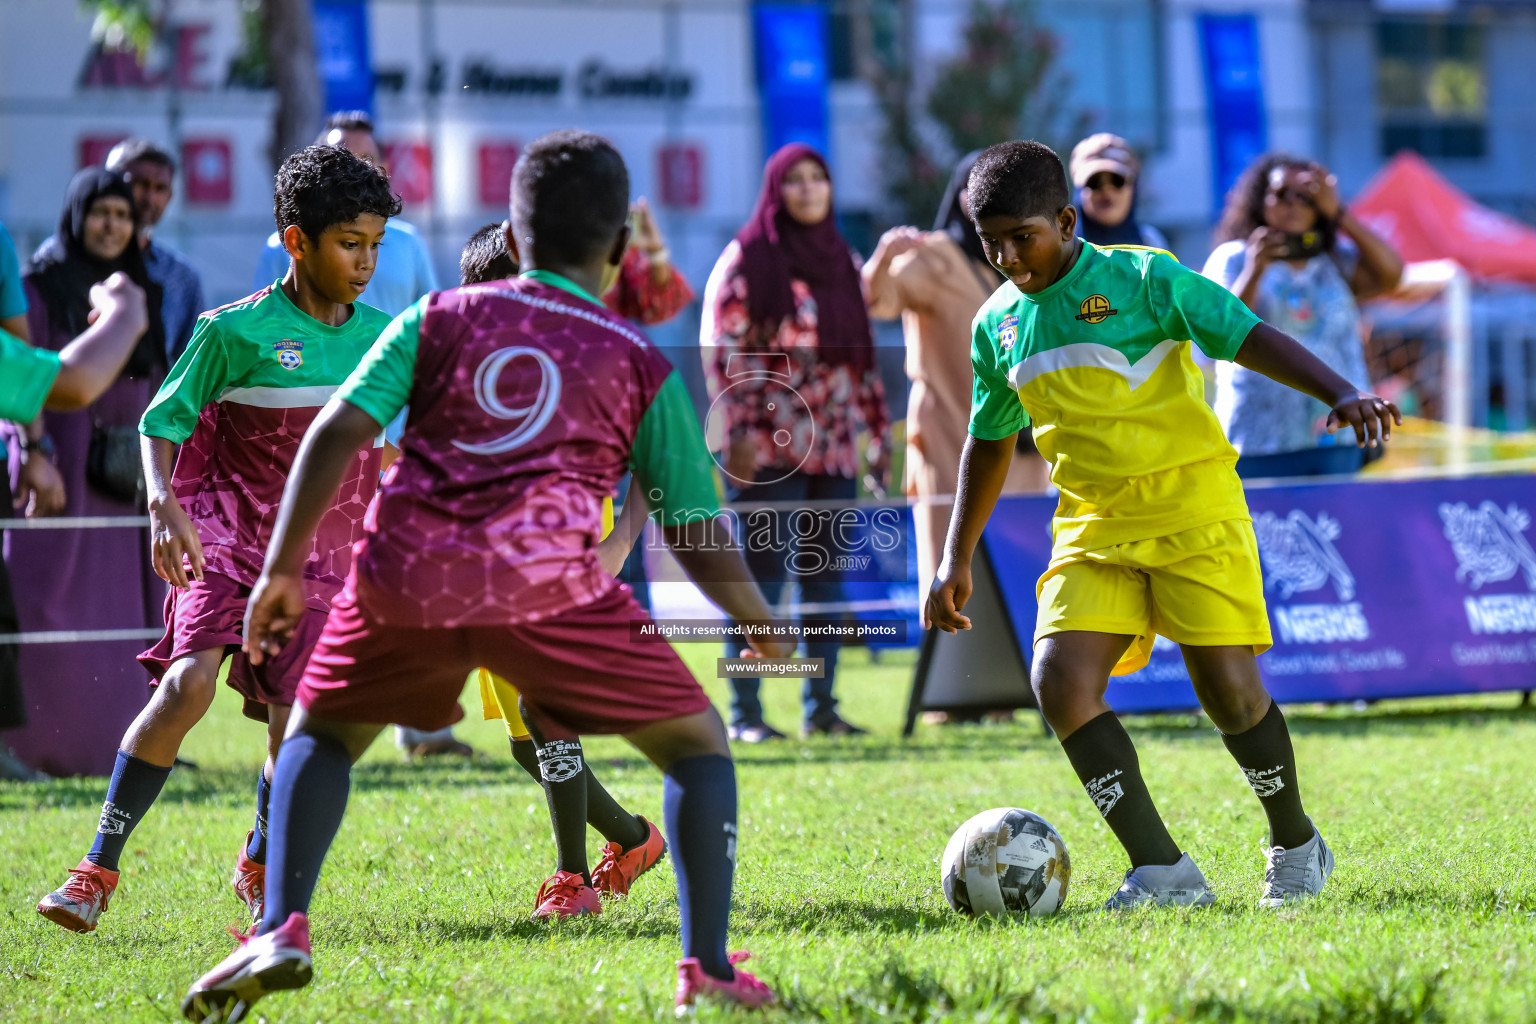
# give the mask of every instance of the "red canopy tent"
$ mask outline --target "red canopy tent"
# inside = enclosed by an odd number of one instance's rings
[[[1392,243],[1404,260],[1410,262],[1453,259],[1478,280],[1536,284],[1536,229],[1474,202],[1445,179],[1417,154],[1404,152],[1394,156],[1350,205],[1350,211]]]

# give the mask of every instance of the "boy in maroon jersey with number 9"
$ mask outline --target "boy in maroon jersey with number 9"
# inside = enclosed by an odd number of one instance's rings
[[[309,424],[390,321],[386,314],[356,300],[372,277],[386,221],[401,209],[382,170],[340,148],[313,146],[290,157],[277,173],[274,209],[292,265],[278,285],[199,317],[192,339],[140,421],[156,572],[173,586],[166,599],[166,636],[138,658],[158,680],[154,695],[127,731],[119,751],[93,845],[63,886],[43,898],[37,910],[70,931],[92,932],[118,883],[119,858],[129,836],[160,793],[184,738],[210,708],[225,655],[234,654],[227,682],[245,698],[245,714],[268,725],[268,756],[258,781],[256,820],[237,858],[233,885],[252,919],[259,919],[265,879],[266,816],[273,761],[308,654],[317,639],[331,600],[346,578],[365,509],[376,492],[382,450],[372,445],[354,453],[322,511],[317,533],[300,554],[308,586],[306,609],[296,618],[294,643],[264,665],[239,653],[242,620],[288,472]]]
[[[351,766],[388,722],[436,730],[462,715],[456,700],[469,672],[482,665],[511,682],[549,740],[590,732],[622,734],[664,771],[664,817],[678,881],[684,959],[678,963],[677,1006],[706,997],[757,1007],[775,998],[725,950],[736,842],[736,783],[723,722],[668,644],[637,641],[648,618],[625,587],[603,571],[596,556],[602,501],[631,467],[685,570],[726,613],[739,620],[766,620],[769,612],[718,514],[711,460],[687,391],[669,362],[597,298],[622,259],[627,240],[628,174],[612,145],[592,134],[562,130],[531,143],[515,166],[508,244],[523,269],[517,280],[430,294],[396,319],[313,425],[294,465],[247,617],[245,647],[254,663],[277,655],[306,605],[300,565],[311,534],[356,452],[406,405],[410,408],[401,450],[369,518],[356,563],[305,673],[273,781],[267,901],[257,933],[190,988],[182,1008],[191,1020],[239,1018],[271,991],[301,987],[312,977],[307,913],[322,862],[344,816]],[[761,655],[789,656],[791,644],[753,640]]]

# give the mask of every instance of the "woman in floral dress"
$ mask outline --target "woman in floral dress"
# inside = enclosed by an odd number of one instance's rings
[[[830,173],[823,157],[807,145],[788,144],[769,159],[754,213],[719,258],[705,288],[701,341],[711,401],[705,433],[724,470],[729,497],[737,503],[798,502],[815,511],[853,502],[863,466],[883,485],[889,468],[888,417],[855,255],[835,227]],[[794,506],[779,506],[767,532],[749,509],[739,509],[747,546],[747,558],[771,602],[776,602],[793,561],[804,604],[827,605],[841,600],[841,585],[827,558],[839,553],[826,516],[794,514]],[[807,656],[825,659],[825,676],[804,681],[802,732],[842,735],[861,731],[840,717],[833,693],[838,644],[810,641]],[[757,679],[733,679],[731,734],[736,740],[759,742],[784,736],[764,721]],[[798,558],[787,557],[790,531]],[[753,539],[773,538],[783,543],[753,543]]]

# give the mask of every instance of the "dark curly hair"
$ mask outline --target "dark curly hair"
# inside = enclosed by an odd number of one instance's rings
[[[390,191],[388,178],[383,170],[339,147],[313,145],[291,155],[277,171],[273,213],[280,233],[295,224],[310,240],[316,240],[324,230],[336,224],[349,222],[368,212],[388,219],[401,213],[402,201]]]
[[[1314,167],[1314,162],[1288,153],[1276,151],[1260,155],[1245,169],[1228,192],[1223,211],[1215,232],[1215,244],[1233,240],[1246,240],[1264,221],[1264,207],[1271,174],[1277,169],[1308,169]],[[1334,226],[1319,214],[1315,227],[1321,233],[1325,249],[1332,251],[1335,239]]]
[[[999,214],[1024,219],[1037,216],[1052,219],[1071,202],[1065,170],[1058,154],[1045,144],[1031,140],[997,144],[985,150],[975,162],[968,179],[968,202],[972,220]]]
[[[486,224],[476,231],[467,241],[460,255],[461,285],[477,284],[516,276],[519,271],[518,264],[512,259],[505,242],[503,223]]]
[[[568,265],[584,264],[613,246],[627,219],[629,207],[629,179],[625,163],[616,149],[604,137],[570,128],[549,133],[529,144],[515,164],[511,185],[512,222],[520,228],[531,230],[538,253]]]

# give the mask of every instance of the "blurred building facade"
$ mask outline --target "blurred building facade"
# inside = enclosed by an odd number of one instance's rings
[[[1146,154],[1140,216],[1164,228],[1187,263],[1204,257],[1225,176],[1253,149],[1281,148],[1318,157],[1338,171],[1346,196],[1359,189],[1396,148],[1418,148],[1457,185],[1497,209],[1536,221],[1536,176],[1523,173],[1536,130],[1536,2],[1433,0],[1051,0],[1034,4],[1034,17],[1054,36],[1063,104],[1087,129],[1122,133]],[[770,120],[756,37],[765,5],[739,0],[367,0],[366,40],[321,38],[322,66],[361,62],[375,84],[373,107],[407,215],[428,235],[444,281],[452,281],[459,243],[479,224],[506,216],[506,181],[520,145],[549,129],[574,125],[608,134],[629,160],[636,191],[656,204],[679,266],[700,286],[722,245],[747,214],[756,194]],[[144,63],[93,34],[89,16],[61,0],[8,0],[0,5],[0,217],[25,249],[52,230],[68,175],[129,133],[161,140],[180,153],[185,167],[161,236],[188,254],[205,274],[210,303],[247,293],[261,240],[271,230],[270,91],[250,87],[248,10],[239,0],[168,0],[159,45]],[[850,236],[864,245],[890,220],[881,111],[865,74],[872,47],[896,47],[912,69],[914,90],[960,47],[972,0],[829,0],[825,12],[826,139]],[[868,31],[872,19],[903,26],[893,39]]]

